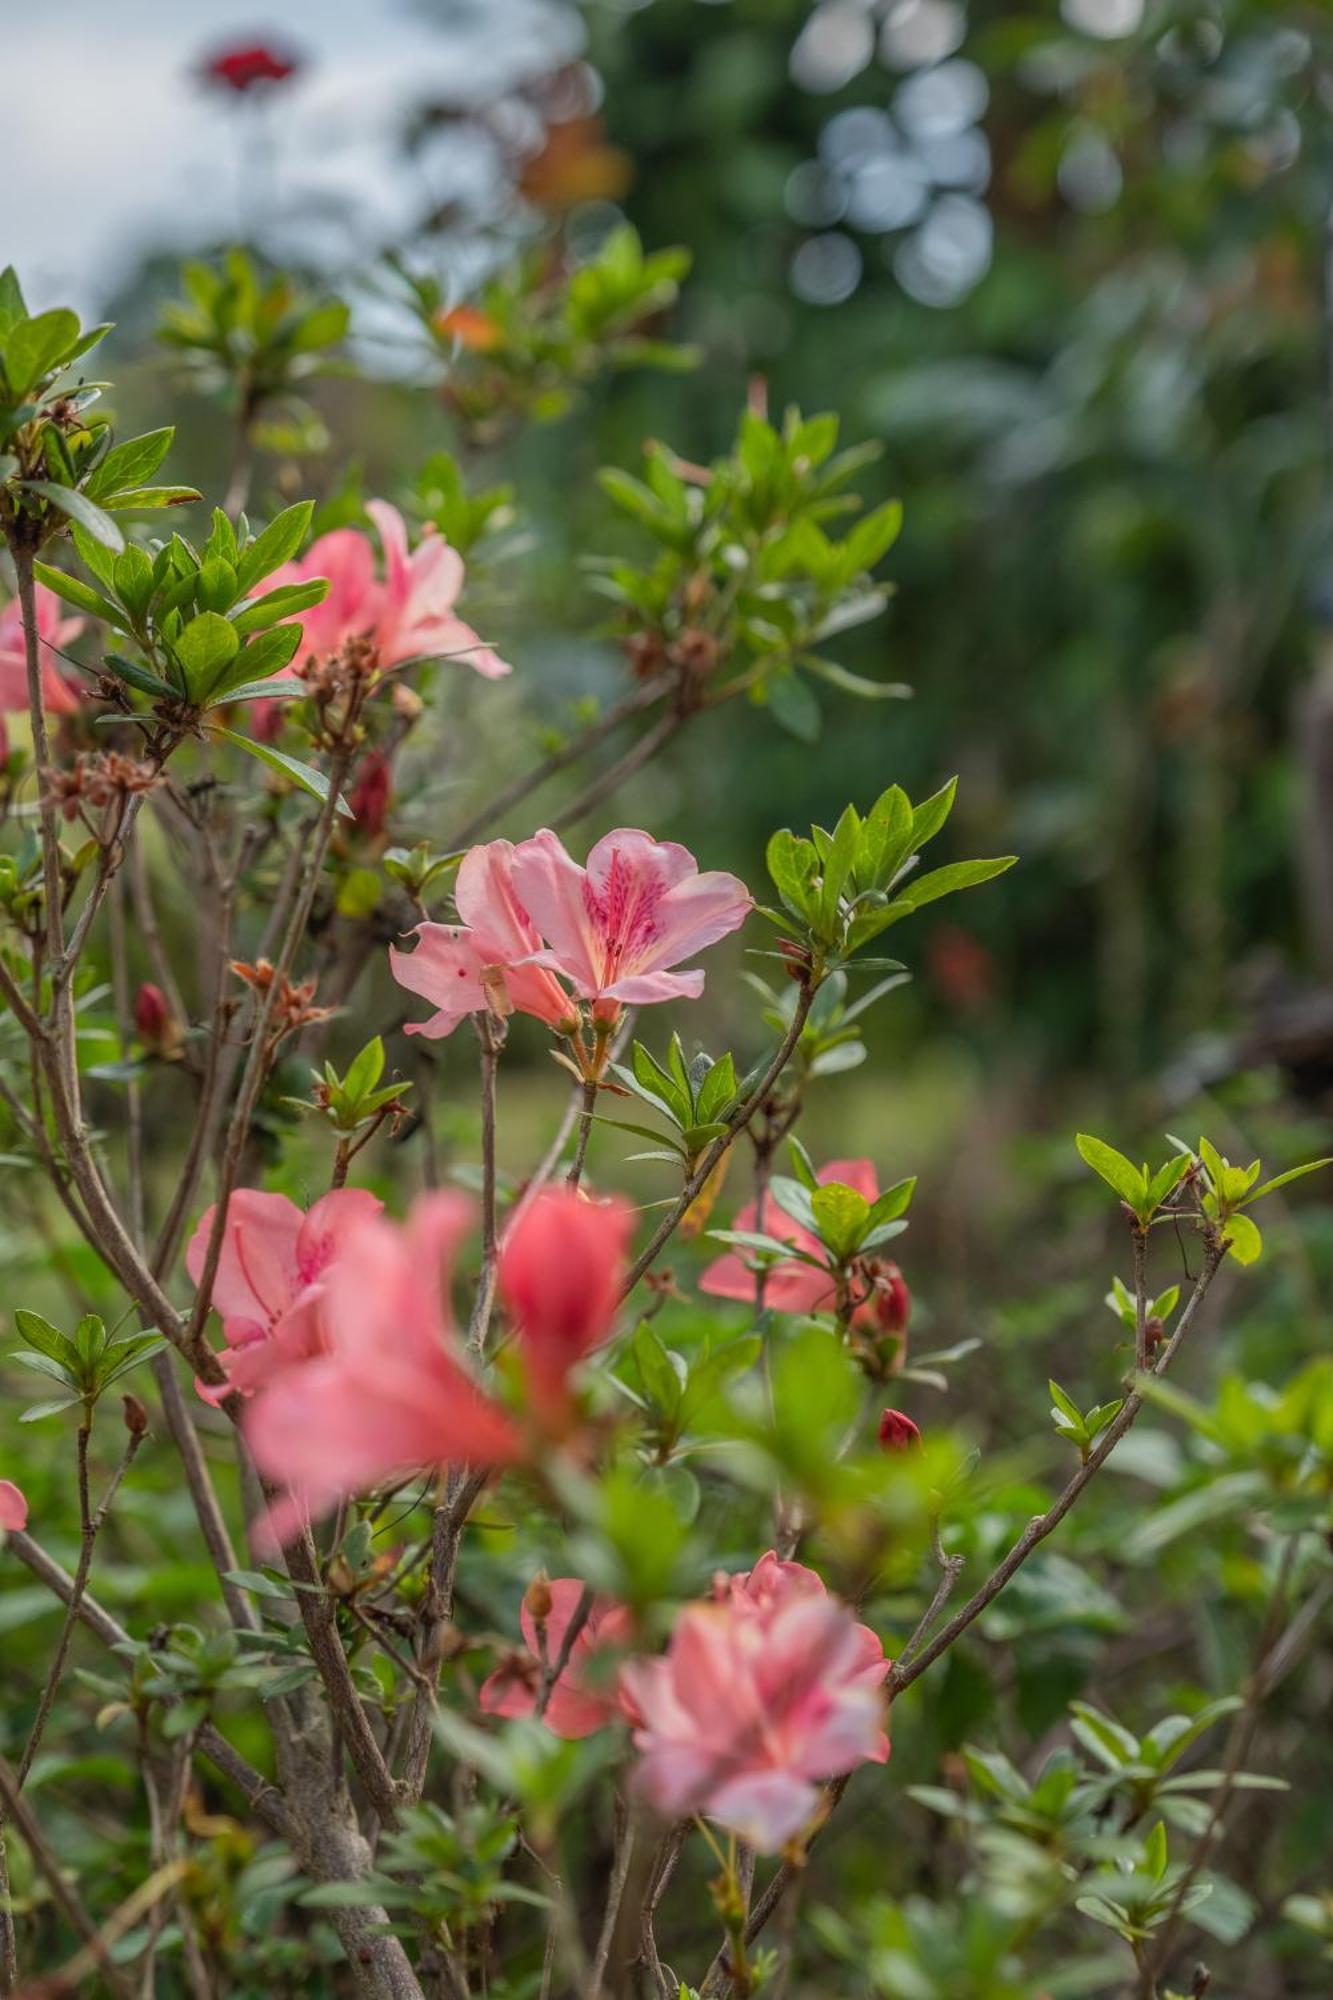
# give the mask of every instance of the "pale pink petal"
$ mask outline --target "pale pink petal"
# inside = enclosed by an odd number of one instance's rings
[[[303,1219],[296,1240],[296,1261],[301,1281],[308,1285],[324,1271],[336,1255],[349,1230],[361,1222],[381,1214],[383,1203],[366,1189],[341,1188],[330,1191],[313,1204]]]
[[[26,1527],[28,1519],[28,1507],[26,1499],[20,1488],[13,1482],[7,1479],[0,1479],[0,1530],[19,1531]]]
[[[635,969],[646,972],[681,963],[732,932],[744,922],[753,904],[746,886],[736,877],[716,871],[695,875],[671,888],[655,910],[655,934],[635,957]]]
[[[406,1031],[437,1040],[451,1034],[469,1014],[484,1010],[488,1003],[481,977],[486,965],[478,952],[473,934],[466,929],[429,922],[421,924],[412,935],[418,942],[410,954],[391,946],[389,954],[391,974],[400,985],[433,1003],[438,1011],[425,1023],[406,1023]]]
[[[589,919],[585,873],[566,852],[556,833],[544,828],[515,848],[511,875],[516,895],[550,949],[539,960],[565,973],[581,996],[591,998],[599,992],[604,969],[599,943]]]
[[[773,1853],[795,1837],[814,1814],[819,1801],[819,1788],[808,1780],[779,1769],[748,1772],[719,1786],[709,1794],[706,1809],[709,1816],[760,1852]]]
[[[283,1195],[254,1189],[237,1189],[230,1198],[211,1302],[228,1329],[232,1319],[267,1326],[289,1305],[301,1285],[296,1246],[304,1218],[296,1204]],[[216,1210],[211,1207],[201,1219],[186,1251],[186,1267],[196,1285],[203,1274]]]
[[[470,848],[460,865],[455,886],[455,903],[462,922],[474,933],[479,952],[492,954],[491,962],[508,964],[531,955],[541,941],[528,913],[515,892],[513,880],[514,843],[499,839]]]
[[[644,830],[636,828],[619,828],[599,839],[589,852],[587,866],[589,880],[598,895],[605,894],[615,874],[620,871],[630,880],[652,880],[663,893],[697,875],[697,862],[689,850],[679,843],[658,841]]]

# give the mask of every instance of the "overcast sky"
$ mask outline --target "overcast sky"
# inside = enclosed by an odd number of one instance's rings
[[[519,66],[539,68],[553,29],[545,0],[437,0],[438,14],[452,20],[447,32],[393,0],[175,0],[64,0],[58,11],[4,4],[5,168],[0,177],[0,262],[15,262],[34,308],[61,302],[91,312],[144,250],[184,248],[239,231],[244,191],[241,139],[249,109],[199,87],[193,75],[201,57],[232,41],[279,40],[301,51],[309,68],[270,100],[267,117],[279,157],[277,189],[351,197],[370,243],[423,195],[392,161],[388,143],[402,111],[434,88],[479,87]],[[505,33],[494,32],[502,6]]]

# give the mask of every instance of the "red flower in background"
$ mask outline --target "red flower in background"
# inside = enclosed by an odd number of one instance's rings
[[[243,94],[260,85],[275,85],[288,81],[303,66],[293,51],[262,43],[230,45],[220,49],[203,63],[202,74],[206,81]]]

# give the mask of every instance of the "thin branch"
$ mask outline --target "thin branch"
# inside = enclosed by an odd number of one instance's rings
[[[631,1267],[622,1290],[622,1298],[628,1296],[666,1244],[735,1139],[757,1113],[800,1042],[816,989],[812,983],[802,984],[793,1017],[780,1045],[752,1092],[727,1116],[727,1130],[709,1143],[676,1199]]]
[[[485,1011],[473,1017],[480,1046],[482,1185],[482,1262],[467,1334],[467,1345],[479,1361],[484,1355],[494,1301],[498,1256],[496,1148],[496,1097],[498,1058],[506,1038],[506,1025]]]
[[[27,1846],[36,1866],[47,1881],[54,1902],[94,1958],[109,1988],[121,2000],[133,2000],[132,1989],[114,1963],[107,1943],[67,1880],[58,1858],[48,1845],[38,1823],[20,1792],[15,1773],[5,1758],[0,1755],[0,1804]]]
[[[579,1187],[584,1169],[591,1131],[596,1109],[598,1086],[597,1080],[590,1078],[582,1084],[578,1118],[578,1133],[573,1161],[567,1176],[567,1184],[572,1190]]]
[[[1034,1551],[1059,1525],[1135,1421],[1144,1402],[1143,1393],[1133,1389],[1083,1465],[1072,1476],[1057,1499],[1045,1513],[1034,1518],[990,1577],[939,1633],[912,1661],[893,1668],[886,1683],[887,1693],[894,1698],[940,1657],[990,1604]],[[1155,1378],[1164,1375],[1189,1332],[1226,1252],[1223,1246],[1215,1242],[1209,1246],[1192,1293],[1173,1334],[1150,1372]]]
[[[56,1697],[91,1567],[95,1545],[117,1491],[140,1446],[144,1434],[141,1429],[129,1430],[122,1453],[95,1513],[90,1506],[88,1454],[91,1421],[86,1417],[77,1432],[78,1478],[81,1524],[80,1551],[65,1615],[33,1723],[17,1769],[17,1785],[22,1788],[30,1772]]]
[[[619,726],[662,698],[672,683],[667,677],[635,689],[584,731],[497,792],[473,818],[450,834],[445,844],[447,852],[468,846],[555,774],[579,760]]]

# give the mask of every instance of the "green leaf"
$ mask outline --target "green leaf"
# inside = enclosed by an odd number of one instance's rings
[[[1018,857],[1013,855],[987,859],[981,859],[950,864],[897,886],[894,890],[895,901],[905,903],[910,910],[914,911],[942,897],[993,879],[1016,864]]]
[[[36,492],[86,530],[89,535],[106,547],[118,552],[125,546],[124,537],[119,527],[112,518],[78,489],[42,480],[28,480],[23,483],[26,490]]]
[[[262,743],[215,723],[209,723],[210,733],[219,739],[230,743],[264,764],[322,802],[326,802],[330,792],[330,781],[324,773],[302,763],[271,745]],[[341,794],[337,801],[337,811],[351,820],[355,815]]]
[[[1309,1163],[1292,1168],[1272,1178],[1253,1190],[1248,1196],[1245,1203],[1247,1207],[1267,1195],[1307,1175],[1333,1164],[1333,1157],[1326,1157]]]
[[[774,717],[788,733],[805,743],[816,743],[822,731],[822,713],[814,695],[796,671],[789,669],[771,676],[766,685],[769,706]]]
[[[1144,1200],[1144,1181],[1141,1173],[1117,1150],[1092,1135],[1077,1134],[1075,1143],[1081,1157],[1129,1206],[1137,1211]]]
[[[174,650],[184,672],[187,690],[192,700],[202,706],[240,650],[240,639],[232,623],[216,611],[202,611],[188,623],[175,642]],[[244,678],[254,678],[248,672]]]
[[[910,699],[914,692],[906,683],[876,681],[850,671],[838,663],[818,655],[802,655],[802,665],[827,683],[860,699],[869,700]]]
[[[34,566],[35,579],[79,611],[112,624],[120,623],[121,614],[117,606],[109,599],[81,580],[41,561],[35,561]]]
[[[958,780],[956,776],[914,809],[912,818],[911,845],[914,850],[919,850],[940,831],[952,812],[957,790]]]
[[[78,341],[81,329],[77,315],[68,309],[57,308],[18,322],[12,326],[4,340],[3,351],[6,376],[16,400],[21,398],[67,356]]]
[[[783,827],[774,833],[768,843],[766,854],[767,868],[782,901],[794,914],[808,919],[812,917],[815,905],[813,879],[819,862],[814,844]]]
[[[142,486],[157,469],[170,449],[175,433],[173,427],[165,427],[114,446],[89,478],[86,489],[91,498],[98,499],[119,493],[124,489]]]
[[[258,632],[321,602],[327,597],[330,585],[328,579],[316,578],[300,584],[281,586],[265,594],[234,617],[233,622],[237,631],[243,634]]]
[[[853,1188],[837,1183],[824,1183],[809,1196],[817,1232],[830,1251],[842,1261],[851,1255],[859,1245],[868,1228],[871,1210],[866,1198]]]
[[[306,500],[285,509],[240,554],[237,564],[238,587],[242,596],[248,596],[256,583],[296,555],[308,534],[315,502]]]
[[[79,1356],[72,1342],[41,1315],[25,1309],[16,1309],[14,1316],[18,1331],[32,1348],[67,1367],[75,1369],[79,1366]]]
[[[1229,1253],[1240,1265],[1247,1266],[1256,1262],[1262,1253],[1263,1243],[1260,1231],[1248,1215],[1237,1213],[1229,1217],[1223,1226],[1228,1242]]]
[[[115,494],[104,496],[103,503],[107,509],[117,511],[155,511],[169,506],[194,504],[203,498],[196,488],[181,486],[144,486],[126,489]]]

